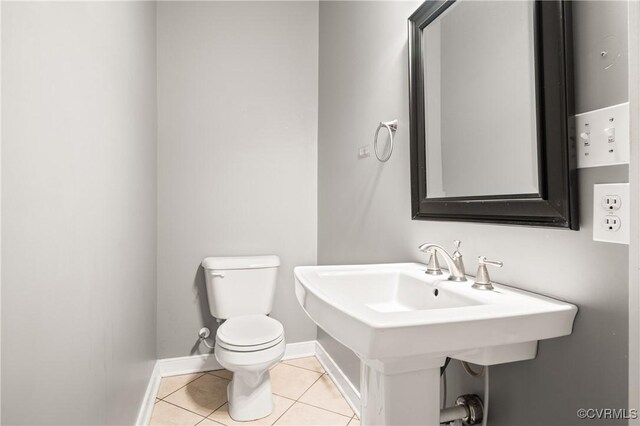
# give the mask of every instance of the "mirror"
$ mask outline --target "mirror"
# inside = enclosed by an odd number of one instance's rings
[[[560,1],[426,1],[409,19],[412,197],[413,219],[459,220],[578,228],[575,208],[575,173],[569,145],[569,119],[572,105],[568,55],[568,6]]]
[[[503,2],[479,2],[459,1],[451,6],[424,29],[422,35],[424,65],[427,178],[427,198],[538,193],[534,52],[533,1]]]

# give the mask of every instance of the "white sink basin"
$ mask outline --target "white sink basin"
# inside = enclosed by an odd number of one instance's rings
[[[296,298],[311,318],[330,335],[354,351],[362,359],[363,369],[361,388],[363,424],[438,424],[439,368],[447,357],[487,365],[531,359],[536,355],[537,341],[571,334],[577,309],[574,305],[501,285],[490,292],[471,288],[473,281],[459,282],[447,281],[447,275],[434,276],[426,274],[426,265],[414,263],[342,266],[312,266],[295,268]],[[425,404],[425,392],[433,394],[433,404]],[[407,401],[416,398],[417,406],[407,411]],[[396,399],[404,408],[395,409],[392,401]],[[427,390],[421,385],[430,382]]]

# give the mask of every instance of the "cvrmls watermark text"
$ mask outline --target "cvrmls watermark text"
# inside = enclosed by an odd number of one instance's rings
[[[615,420],[625,420],[638,419],[638,409],[626,409],[604,408],[581,408],[577,410],[577,417],[581,419]]]

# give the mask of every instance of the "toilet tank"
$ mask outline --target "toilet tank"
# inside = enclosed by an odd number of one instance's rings
[[[273,255],[267,256],[219,257],[206,257],[202,262],[205,273],[207,296],[211,315],[219,319],[226,319],[237,316],[255,314],[269,314],[273,307],[276,285],[277,273],[280,262],[280,257]]]

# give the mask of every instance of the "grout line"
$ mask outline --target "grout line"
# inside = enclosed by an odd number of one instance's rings
[[[273,394],[293,402],[284,412],[271,423],[272,426],[279,421],[288,411],[298,403],[309,406],[341,416],[347,419],[351,422],[356,417],[355,413],[350,417],[341,413],[322,407],[300,401],[300,400],[317,382],[321,380],[323,376],[327,375],[333,384],[333,381],[324,368],[323,367],[323,372],[295,365],[289,364],[285,361],[280,361],[279,364],[285,364],[288,366],[307,371],[310,371],[319,374],[319,377],[315,380],[309,386],[299,397],[295,399],[273,392]],[[197,413],[186,408],[166,400],[165,399],[199,379],[206,374],[211,375],[217,378],[228,381],[230,380],[212,373],[219,370],[211,370],[205,372],[199,373],[199,375],[184,385],[162,398],[155,397],[159,400],[194,414],[202,418],[196,425],[207,419],[224,426],[224,424],[210,418],[210,416],[229,402],[227,400],[207,415],[203,417],[202,414]],[[341,395],[342,399],[345,398]]]
[[[280,398],[285,399],[292,402],[292,404],[278,417],[269,425],[273,425],[274,424],[296,403],[296,400],[276,394],[274,394]],[[218,424],[220,424],[224,426],[228,426],[226,424],[215,420],[209,417],[214,413],[211,413],[207,418],[208,419]],[[227,401],[219,407],[213,412],[215,413],[217,411],[223,406],[229,402]]]
[[[293,364],[291,364],[287,361],[292,361],[296,359],[304,359],[302,358],[291,358],[293,359],[285,360],[281,361],[281,363],[287,364],[287,365],[318,373],[322,374],[327,373],[321,365],[322,371],[320,371],[300,366]],[[316,357],[312,356],[312,357],[318,361]],[[303,357],[306,358],[310,358],[308,357]]]
[[[195,412],[168,401],[162,401],[168,404],[172,405],[176,407],[189,412],[203,418],[204,420],[206,417],[205,415],[204,417],[200,414]],[[201,419],[200,421],[202,421]]]
[[[305,402],[299,400],[317,383],[317,382],[321,380],[323,376],[327,376],[333,385],[333,386],[337,386],[336,385],[328,374],[325,372],[306,390],[303,393],[296,401],[306,405],[325,410],[345,417],[349,417],[349,416],[332,410],[324,407],[322,407]],[[340,396],[345,402],[351,411],[353,411],[349,405],[346,401],[343,395],[339,392]],[[355,416],[355,413],[351,416]]]
[[[215,423],[216,424],[222,425],[223,426],[227,426],[226,424],[219,422],[208,417],[202,421],[207,420],[209,420]]]
[[[310,406],[315,408],[330,412],[331,413],[336,414],[342,416],[351,420],[355,414],[350,417],[350,416],[344,414],[325,408],[308,403],[301,401],[296,401],[304,405]]]
[[[315,372],[320,374],[324,374],[326,372],[322,366],[321,367],[323,371],[319,371],[312,369],[304,367],[297,365],[291,364],[287,361],[291,361],[296,359],[295,358],[293,359],[280,361],[279,363],[281,364],[285,364],[288,366],[289,366],[305,370]]]
[[[203,376],[206,373],[195,373],[200,375],[196,377],[192,380],[185,384],[179,388],[168,394],[162,398],[159,398],[156,393],[156,398],[157,398],[164,401],[165,399],[166,398],[193,382]],[[162,384],[162,380],[164,380],[164,378],[161,378],[161,383],[159,384]],[[175,377],[179,377],[177,376],[172,376]]]
[[[229,379],[220,375],[216,374],[215,373],[215,372],[220,371],[229,371],[225,369],[220,369],[218,370],[210,370],[205,372],[205,374],[211,375],[217,377],[230,381],[232,379]],[[230,372],[232,375],[234,374]]]
[[[228,403],[228,402],[226,399],[224,403],[223,403],[219,406],[206,416],[206,418],[207,418],[224,406],[224,405]]]
[[[204,418],[194,425],[195,426],[196,426],[200,424],[205,420],[210,420],[214,422],[214,423],[218,423],[211,419],[209,419],[206,417]]]
[[[321,375],[300,395],[296,401],[298,401],[322,378],[326,373]]]
[[[326,375],[334,386],[336,386],[332,379],[326,372],[322,373],[302,394],[294,401],[296,402],[319,409],[348,418],[350,422],[356,414],[354,413],[350,418],[349,416],[329,409],[304,402],[300,400],[316,383],[322,379],[322,377]],[[313,371],[319,374],[319,372],[301,367],[293,366],[299,368],[309,371]],[[295,403],[284,412],[286,413]],[[340,394],[341,397],[344,401],[344,397]],[[282,414],[276,421],[281,417],[282,417]],[[275,395],[282,396],[277,394]]]
[[[325,373],[324,369],[321,371],[316,370],[300,366],[291,364],[285,362],[281,362],[288,366],[298,368],[303,370],[308,371],[314,372],[319,374],[323,374]]]
[[[271,423],[271,426],[275,425],[280,419],[281,418],[295,405],[297,401],[294,400],[292,404],[277,418]]]
[[[300,397],[301,398],[318,382],[321,379],[323,375],[321,375],[296,399],[296,402],[300,401]]]
[[[322,374],[296,399],[294,400],[293,404],[284,411],[271,425],[274,425],[291,409],[308,390],[321,378],[323,374]],[[285,397],[280,395],[276,393],[276,395],[292,400],[291,398]],[[286,364],[290,366],[292,365],[288,364]],[[306,370],[308,369],[300,368]],[[297,366],[293,366],[291,367],[295,367]],[[279,362],[282,363],[284,362]],[[301,367],[296,367],[299,368]]]
[[[272,393],[279,396],[292,400],[297,401],[321,378],[324,374],[320,374],[321,373],[315,372],[319,374],[321,375],[306,389],[303,392],[298,398],[294,399],[293,398],[282,395],[272,390]],[[311,371],[306,369],[302,368],[301,367],[302,370]],[[282,365],[283,362],[278,363]],[[285,365],[289,366],[291,365],[287,364]],[[296,366],[292,366],[290,367],[294,367]]]
[[[186,387],[190,384],[194,382],[204,376],[208,374],[206,373],[198,373],[200,374],[200,375],[181,387],[179,388],[167,395],[163,398],[158,398],[159,400],[171,403],[172,402],[166,401],[165,400],[165,399],[182,389]],[[223,377],[212,375],[213,376],[220,379],[225,380],[229,382],[230,380]],[[177,405],[175,404],[171,404],[177,406],[181,408],[185,408]],[[220,408],[221,406],[216,409],[216,410]],[[172,376],[175,377],[177,376]]]

